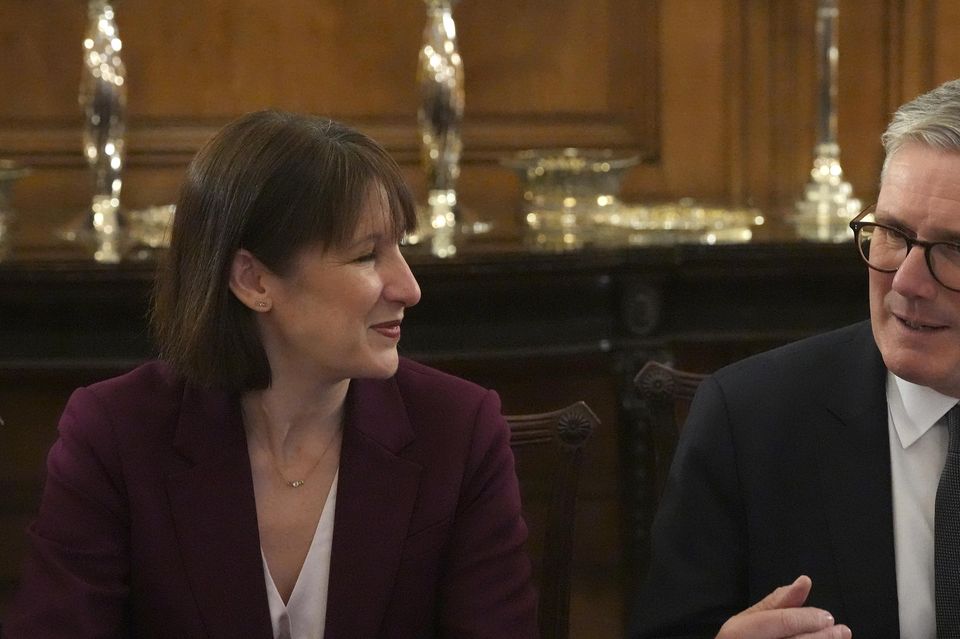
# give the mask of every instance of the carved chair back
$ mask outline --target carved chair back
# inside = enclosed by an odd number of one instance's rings
[[[528,548],[534,564],[534,574],[539,593],[538,623],[541,639],[567,639],[569,632],[569,602],[577,492],[584,447],[600,421],[585,402],[579,401],[561,409],[545,413],[505,416],[511,428],[511,445],[514,453],[523,503],[524,516],[530,532]]]
[[[681,430],[695,392],[706,375],[678,370],[659,362],[648,361],[633,379],[641,400],[650,434],[653,458],[653,467],[654,503],[658,502],[663,489]]]

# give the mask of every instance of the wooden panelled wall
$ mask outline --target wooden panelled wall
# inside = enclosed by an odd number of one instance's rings
[[[725,203],[759,205],[779,216],[801,192],[811,166],[816,83],[814,32],[815,0],[461,0],[454,9],[466,75],[465,152],[460,190],[467,216],[493,220],[504,233],[514,229],[519,200],[518,177],[497,163],[500,156],[529,147],[600,146],[637,151],[646,161],[625,177],[624,199],[639,201],[689,196]],[[219,125],[246,111],[269,106],[323,114],[355,124],[386,145],[402,163],[416,192],[425,192],[417,149],[415,69],[425,12],[420,0],[283,0],[202,0],[187,2],[117,0],[116,4],[129,85],[129,132],[124,204],[132,208],[173,201],[185,162]],[[44,242],[49,228],[87,205],[90,187],[82,156],[77,92],[85,11],[81,0],[0,0],[0,77],[5,85],[0,102],[0,155],[35,168],[15,189],[22,242]],[[839,125],[844,167],[860,198],[873,199],[881,156],[878,138],[896,104],[960,73],[960,2],[956,0],[841,0]]]
[[[624,200],[647,201],[692,197],[728,204],[761,206],[772,216],[781,216],[801,193],[812,164],[816,87],[814,31],[816,0],[460,0],[454,9],[466,77],[465,151],[459,194],[469,216],[494,221],[499,232],[514,231],[520,197],[518,177],[497,162],[507,154],[530,147],[609,147],[639,153],[645,161],[625,176]],[[383,143],[396,156],[421,199],[425,188],[418,157],[416,63],[425,16],[422,0],[116,0],[129,86],[128,152],[123,199],[129,208],[172,202],[188,159],[218,127],[241,113],[267,106],[323,114],[354,124]],[[91,187],[81,151],[81,119],[77,101],[85,13],[83,0],[0,0],[0,158],[12,158],[34,169],[15,189],[19,241],[29,244],[49,243],[52,231],[88,205]],[[859,198],[873,200],[882,156],[878,138],[896,105],[960,73],[960,0],[841,0],[839,127],[845,170]],[[50,382],[31,422],[51,426],[74,379],[65,386]],[[607,529],[583,542],[608,564],[618,561]],[[43,458],[35,440],[26,438],[12,452],[19,464]],[[608,601],[575,602],[575,618],[602,618]],[[0,384],[0,406],[18,394],[7,380]],[[583,632],[578,636],[613,636],[609,633]],[[23,530],[19,520],[5,530]],[[0,558],[13,554],[0,546]]]

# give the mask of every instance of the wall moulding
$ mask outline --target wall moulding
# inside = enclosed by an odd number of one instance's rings
[[[465,150],[463,164],[496,162],[504,155],[520,149],[574,146],[630,149],[648,161],[655,157],[655,149],[646,149],[632,128],[632,123],[606,113],[598,113],[583,117],[569,116],[477,119],[464,123]],[[199,148],[226,122],[197,121],[191,122],[164,123],[160,122],[130,123],[126,139],[128,164],[138,166],[169,166],[186,165]],[[80,126],[58,123],[0,124],[0,156],[36,167],[85,167],[82,151]],[[420,162],[416,122],[353,119],[334,115],[360,129],[384,145],[402,165]]]

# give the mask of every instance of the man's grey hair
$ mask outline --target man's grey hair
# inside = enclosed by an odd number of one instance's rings
[[[881,181],[893,154],[906,143],[917,142],[939,150],[960,152],[960,78],[945,83],[905,104],[896,111],[887,129],[880,137],[885,150],[885,157],[881,173]]]

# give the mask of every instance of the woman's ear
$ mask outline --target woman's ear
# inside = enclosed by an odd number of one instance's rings
[[[246,249],[239,249],[234,255],[231,265],[229,283],[230,289],[240,302],[257,312],[265,312],[271,309],[272,303],[263,281],[269,270]]]

